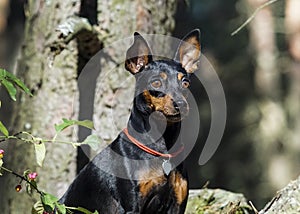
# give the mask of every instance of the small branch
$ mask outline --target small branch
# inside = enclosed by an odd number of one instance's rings
[[[259,11],[268,6],[278,1],[279,0],[271,0],[267,2],[258,7],[246,21],[239,27],[233,32],[232,31],[231,36],[234,36],[235,35],[247,25],[251,22]]]
[[[34,144],[39,143],[56,143],[72,145],[72,146],[77,147],[83,145],[81,142],[76,142],[62,141],[56,140],[54,137],[52,140],[39,138],[40,137],[36,137],[31,134],[27,132],[17,132],[19,133],[9,136],[0,136],[0,143],[10,139],[17,140],[21,140],[21,141]],[[22,137],[17,136],[20,135],[23,134],[29,136],[31,139],[24,138]],[[4,139],[1,139],[2,138]]]
[[[73,17],[69,17],[66,21],[59,25],[57,25],[59,26],[55,29],[61,33],[65,43],[67,43],[71,41],[77,34],[84,30],[91,32],[95,31],[94,30],[93,26],[90,24],[86,18],[84,18],[76,16],[71,16]]]
[[[256,208],[253,204],[252,201],[249,201],[249,203],[251,207],[255,214],[258,214],[258,212]]]
[[[0,166],[0,170],[2,170],[12,174],[19,178],[23,180],[27,183],[41,195],[43,195],[43,192],[42,192],[27,179],[26,177],[19,174],[9,169],[2,166]]]
[[[68,43],[78,36],[82,31],[87,31],[92,33],[96,32],[94,28],[88,21],[86,18],[84,18],[76,16],[71,16],[73,17],[70,17],[65,21],[63,23],[59,24],[55,30],[59,32],[60,34],[58,40],[55,41],[48,45],[46,46],[50,47],[51,52],[54,53],[54,57],[55,56],[61,53],[61,51],[65,49],[66,48]]]

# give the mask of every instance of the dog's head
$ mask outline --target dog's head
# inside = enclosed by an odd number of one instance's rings
[[[153,112],[156,111],[164,115],[169,123],[177,122],[184,118],[188,113],[189,109],[188,104],[186,99],[187,91],[190,85],[190,75],[196,70],[200,55],[200,32],[198,29],[192,31],[183,38],[177,49],[174,59],[170,60],[153,60],[151,51],[145,39],[140,34],[136,33],[134,35],[134,41],[132,45],[128,50],[126,55],[125,68],[136,76],[136,84],[135,105],[141,113],[149,115]]]

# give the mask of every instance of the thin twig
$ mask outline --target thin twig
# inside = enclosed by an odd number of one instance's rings
[[[53,143],[68,144],[77,147],[83,145],[81,142],[76,142],[64,141],[56,140],[57,135],[52,139],[44,139],[37,137],[36,137],[31,134],[27,132],[19,132],[19,133],[9,136],[0,136],[0,143],[5,141],[8,140],[14,139],[15,140],[20,140],[25,142],[34,144],[38,142],[47,143]],[[20,135],[23,134],[29,136],[31,139],[24,138],[22,137],[17,136]],[[4,139],[1,139],[2,138]]]
[[[45,194],[41,191],[26,178],[26,177],[19,174],[13,171],[2,166],[0,166],[0,170],[3,170],[14,175],[19,178],[20,178],[26,182],[27,183],[33,188],[41,195]]]
[[[259,6],[246,21],[239,27],[233,32],[232,31],[231,36],[234,36],[235,35],[241,30],[248,24],[252,21],[258,12],[264,8],[278,1],[279,0],[271,0]]]
[[[249,201],[249,203],[252,209],[255,213],[256,214],[258,214],[259,213],[255,206],[253,205],[252,201]]]

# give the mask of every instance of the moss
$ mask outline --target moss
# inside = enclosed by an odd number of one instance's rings
[[[210,189],[204,189],[200,190],[191,190],[186,212],[186,214],[244,214],[248,214],[251,209],[246,200],[242,194],[238,194],[223,190],[217,189],[214,190]]]

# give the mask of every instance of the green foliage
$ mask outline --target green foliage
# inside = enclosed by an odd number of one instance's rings
[[[46,151],[45,144],[42,142],[38,143],[35,143],[34,145],[35,151],[36,161],[38,165],[42,167],[44,159],[45,159]]]
[[[54,138],[62,131],[71,126],[76,125],[85,127],[90,129],[94,129],[93,121],[87,120],[82,121],[67,119],[64,118],[60,124],[55,125],[56,135],[52,140],[43,139],[35,136],[27,132],[20,132],[14,135],[10,135],[7,129],[0,120],[0,133],[4,134],[0,137],[0,143],[9,139],[19,140],[29,144],[33,144],[35,152],[37,164],[42,167],[46,154],[45,142],[56,143],[63,143],[72,145],[75,147],[84,144],[91,146],[91,148],[95,150],[98,148],[98,144],[100,144],[100,139],[95,135],[91,135],[86,138],[83,143],[58,141]],[[55,212],[59,214],[66,214],[76,210],[86,214],[98,214],[98,211],[93,212],[81,207],[67,207],[63,204],[59,203],[58,198],[51,194],[40,191],[37,184],[35,178],[37,175],[36,171],[33,174],[31,170],[25,170],[23,175],[19,175],[19,174],[3,166],[3,153],[0,159],[0,176],[2,175],[1,171],[6,171],[4,172],[10,173],[20,178],[21,178],[21,182],[17,185],[21,187],[18,191],[22,188],[21,185],[22,181],[25,181],[26,188],[26,192],[30,195],[35,191],[40,194],[40,198],[41,200],[34,204],[32,208],[32,214],[43,214],[44,212],[51,213]],[[9,95],[12,100],[16,101],[17,88],[21,89],[22,91],[31,96],[30,90],[25,85],[22,81],[12,74],[3,69],[0,69],[0,86],[3,85],[6,89]],[[0,108],[1,106],[1,100],[0,102]]]
[[[9,133],[7,129],[0,120],[0,132],[3,133],[5,137],[8,137]]]
[[[33,193],[33,190],[36,189],[37,189],[37,185],[36,180],[28,180],[28,182],[26,182],[26,192],[30,195],[34,194]],[[33,171],[29,170],[25,170],[23,174],[24,178],[28,178],[28,175]]]
[[[3,85],[6,89],[10,97],[13,101],[16,101],[17,87],[21,89],[22,91],[31,96],[33,96],[30,91],[29,89],[21,80],[11,73],[5,70],[0,68],[0,86]],[[0,122],[0,132],[6,136],[7,138],[9,134],[7,129],[1,121]],[[1,100],[0,102],[0,108],[1,106]]]
[[[80,207],[79,207],[74,210],[76,210],[81,212],[85,214],[98,214],[98,212],[97,211],[93,212],[90,211],[84,208]]]
[[[1,171],[3,163],[3,161],[4,160],[0,159],[0,176],[2,176],[2,172]]]
[[[16,87],[18,87],[27,94],[31,96],[32,96],[31,92],[30,91],[23,82],[14,75],[11,73],[5,70],[0,68],[0,84],[2,84],[6,89],[12,100],[16,101],[16,97],[17,89]]]
[[[92,150],[96,151],[98,149],[101,142],[101,141],[97,135],[90,135],[81,143],[84,144],[88,145],[90,146]]]
[[[41,201],[39,201],[35,203],[32,208],[31,214],[43,214],[44,213],[44,209],[43,205]]]
[[[98,214],[98,211],[92,212],[82,207],[68,207],[63,204],[59,203],[59,199],[56,197],[50,194],[46,193],[43,192],[41,195],[41,200],[34,204],[34,205],[32,208],[32,214],[42,214],[45,212],[49,213],[53,213],[55,211],[59,214],[63,214],[72,213],[72,211],[79,211],[83,213],[84,214]]]
[[[49,213],[52,213],[53,212],[55,208],[58,203],[58,198],[48,193],[43,193],[41,196],[41,201],[43,205],[44,210]]]
[[[88,120],[79,121],[77,120],[71,120],[64,118],[63,117],[63,122],[59,124],[55,125],[55,128],[56,132],[60,132],[69,127],[73,125],[77,125],[85,127],[90,129],[94,129],[94,126],[92,121]]]

